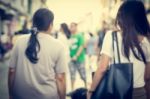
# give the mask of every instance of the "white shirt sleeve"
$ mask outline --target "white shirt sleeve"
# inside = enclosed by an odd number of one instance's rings
[[[58,74],[61,73],[65,73],[66,71],[66,69],[68,65],[66,54],[66,48],[65,50],[64,45],[59,52],[58,55],[56,64],[54,70],[55,68],[55,72]]]
[[[113,47],[112,42],[112,31],[108,31],[105,36],[104,39],[102,46],[101,53],[99,54],[104,54],[110,57],[111,59],[113,56],[113,50],[112,45]]]
[[[18,54],[18,50],[17,43],[13,48],[11,52],[10,62],[9,63],[10,68],[15,68],[17,66]]]

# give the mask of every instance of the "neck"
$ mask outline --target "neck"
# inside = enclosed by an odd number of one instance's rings
[[[78,32],[72,32],[73,35],[77,33]]]
[[[144,37],[145,36],[138,35],[138,39],[141,43],[143,41]]]

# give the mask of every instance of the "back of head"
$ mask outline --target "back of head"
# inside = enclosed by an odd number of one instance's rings
[[[93,33],[89,32],[90,37],[93,37],[94,36]]]
[[[143,3],[141,2],[143,1],[135,0],[130,0],[132,1],[127,1],[123,3],[119,9],[117,16],[117,19],[116,20],[119,25],[120,26],[122,30],[130,29],[134,30],[133,29],[138,33],[142,35],[147,36],[148,33],[150,32],[149,25],[146,15],[146,11]]]
[[[149,37],[150,35],[149,36],[150,32],[150,29],[149,24],[147,19],[146,14],[145,8],[143,2],[138,0],[130,0],[132,1],[127,1],[125,2],[121,5],[117,14],[116,23],[120,26],[121,30],[123,33],[122,38],[123,36],[123,40],[124,52],[125,56],[129,59],[129,50],[131,49],[133,53],[136,58],[145,62],[146,64],[146,61],[143,50],[142,49],[139,44],[140,44],[139,40],[138,39],[138,35],[143,35],[141,36]],[[135,50],[134,49],[134,48],[138,48],[137,49],[140,54],[137,54]],[[141,57],[142,55],[142,59]]]
[[[62,29],[68,39],[70,38],[71,34],[67,24],[66,23],[62,23],[61,26]]]
[[[34,15],[33,18],[33,27],[35,27],[40,31],[47,31],[48,30],[50,25],[53,24],[54,17],[53,13],[49,10],[45,8],[40,8],[42,9],[37,10]]]
[[[36,63],[38,62],[38,57],[37,55],[40,50],[40,46],[39,42],[37,38],[37,34],[40,32],[45,32],[49,30],[51,25],[53,24],[54,17],[53,13],[49,10],[45,8],[40,8],[42,9],[37,10],[34,15],[33,18],[32,22],[33,21],[32,25],[31,34],[28,44],[28,46],[25,53],[30,62],[35,64]]]

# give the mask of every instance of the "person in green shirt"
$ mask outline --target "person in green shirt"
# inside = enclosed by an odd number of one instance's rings
[[[69,66],[71,77],[72,90],[74,89],[74,85],[76,77],[76,75],[75,77],[77,71],[78,71],[82,80],[84,81],[85,87],[87,86],[86,83],[86,77],[85,62],[85,49],[84,44],[85,46],[84,38],[82,34],[77,32],[77,23],[71,23],[70,29],[71,33],[70,43],[71,41],[70,49],[70,53],[71,61]]]

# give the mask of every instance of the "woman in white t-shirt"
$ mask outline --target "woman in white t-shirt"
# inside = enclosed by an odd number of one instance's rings
[[[67,24],[66,23],[62,23],[60,26],[60,32],[58,34],[58,38],[57,39],[61,41],[64,45],[67,52],[66,55],[68,63],[70,62],[70,52],[69,45],[69,41],[71,34]]]
[[[144,76],[146,72],[146,80],[150,80],[150,76],[147,71],[150,67],[150,44],[148,40],[150,37],[150,29],[147,18],[146,17],[145,9],[143,3],[140,1],[125,1],[121,6],[119,9],[116,20],[116,23],[120,30],[117,32],[118,40],[119,50],[121,54],[120,56],[122,64],[123,63],[132,62],[133,64],[133,71],[134,77],[133,81],[134,81],[133,99],[146,99],[146,93],[144,88],[145,84]],[[107,70],[107,66],[112,63],[113,56],[112,41],[112,32],[107,32],[104,39],[102,48],[101,53],[100,63],[98,68],[96,72],[94,77],[93,82],[90,89],[88,93],[88,99],[90,99],[91,96],[93,91],[95,90],[100,81],[104,75],[105,71]],[[117,56],[115,52],[115,57]],[[145,68],[147,68],[146,70],[145,72]]]
[[[29,34],[25,35],[18,40],[13,49],[10,61],[9,78],[9,92],[10,98],[15,99],[65,99],[66,90],[65,83],[65,69],[67,66],[67,62],[65,56],[65,51],[66,53],[64,46],[57,40],[52,37],[51,37],[50,33],[52,29],[54,16],[52,12],[49,10],[45,8],[40,8],[42,9],[37,10],[34,15],[33,18],[33,29],[31,30],[31,34]]]

